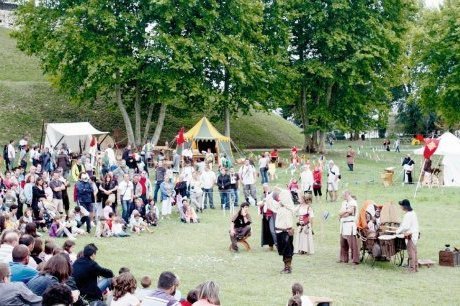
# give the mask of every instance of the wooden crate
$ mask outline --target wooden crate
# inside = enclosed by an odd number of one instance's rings
[[[458,252],[448,251],[439,251],[439,265],[442,266],[448,266],[453,267],[458,265]]]

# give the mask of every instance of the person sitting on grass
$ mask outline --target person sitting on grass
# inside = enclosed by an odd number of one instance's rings
[[[78,222],[75,218],[75,214],[73,213],[69,213],[69,214],[67,217],[66,226],[70,231],[73,235],[86,235],[87,233],[85,230],[78,227],[79,223]]]
[[[252,222],[251,218],[249,214],[249,203],[245,202],[241,204],[240,208],[237,213],[233,217],[231,222],[230,233],[230,238],[232,245],[232,250],[237,252],[238,250],[237,241],[241,240],[246,237],[250,236],[251,232],[251,226],[250,226]]]
[[[73,240],[77,239],[72,234],[65,226],[62,222],[61,223],[62,218],[58,213],[54,218],[52,223],[48,232],[49,236],[53,238],[64,237],[64,235],[70,239]]]
[[[62,248],[64,252],[68,254],[71,263],[75,262],[77,258],[77,255],[74,253],[75,243],[73,240],[66,240],[63,245]]]
[[[198,301],[198,290],[196,289],[192,289],[194,290],[190,290],[188,294],[186,299],[181,301],[181,306],[191,306],[196,302]]]
[[[113,220],[112,227],[112,233],[114,237],[129,237],[130,235],[123,230],[124,225],[124,221],[121,217],[117,217]]]
[[[0,305],[23,305],[38,306],[42,305],[42,298],[34,293],[29,289],[21,282],[10,282],[10,270],[8,264],[0,262]]]
[[[147,224],[153,226],[157,226],[158,222],[159,214],[159,210],[155,203],[153,199],[149,199],[149,201],[147,205],[145,206],[146,214],[146,220]]]
[[[129,226],[132,232],[136,233],[139,235],[141,231],[147,231],[151,233],[152,231],[149,229],[147,224],[140,215],[139,211],[135,210],[134,210],[131,216]]]
[[[99,217],[97,222],[96,224],[95,237],[99,238],[104,237],[110,237],[113,235],[110,229],[106,219],[103,217]]]
[[[299,283],[294,283],[292,286],[292,294],[294,298],[296,296],[300,298],[301,302],[302,303],[297,305],[308,306],[313,306],[313,304],[311,300],[310,300],[308,296],[304,296],[303,293],[303,286]]]
[[[64,284],[57,283],[47,288],[43,295],[43,299],[42,306],[52,306],[59,305],[70,306],[74,304],[74,299],[79,297],[74,297],[72,291],[68,286]]]
[[[162,300],[163,303],[168,306],[180,306],[179,302],[176,300],[175,296],[177,288],[179,285],[179,279],[174,273],[167,271],[161,273],[158,280],[157,288],[152,294],[148,295]]]
[[[141,288],[136,289],[135,294],[137,298],[141,301],[145,298],[144,297],[151,295],[153,292],[154,291],[150,288],[151,286],[152,280],[149,276],[146,276],[142,277],[140,282],[141,284]]]
[[[120,274],[120,275],[113,279],[113,299],[110,305],[113,306],[124,306],[128,305],[132,306],[136,306],[140,305],[140,300],[134,294],[136,287],[137,282],[133,275],[129,272],[125,272]]]
[[[190,205],[189,201],[187,198],[183,198],[182,203],[182,207],[184,214],[186,223],[198,223],[199,221],[196,213],[194,208]]]
[[[38,274],[37,270],[28,266],[29,262],[30,254],[28,247],[24,245],[18,245],[13,248],[12,254],[13,260],[10,264],[11,274],[11,281],[16,282],[22,282],[27,284],[27,282]]]
[[[108,219],[110,213],[113,213],[113,207],[112,209],[113,204],[112,200],[110,198],[105,201],[105,205],[103,211],[103,215],[105,219]]]
[[[192,304],[195,306],[207,306],[220,305],[219,292],[219,288],[215,282],[213,281],[208,281],[199,285],[197,288],[198,293],[197,294],[198,301]]]

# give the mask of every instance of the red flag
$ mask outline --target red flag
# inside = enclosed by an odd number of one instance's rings
[[[425,143],[424,152],[424,158],[427,159],[428,159],[434,154],[438,147],[439,143],[439,139],[430,138],[426,138],[424,139]]]
[[[415,137],[415,139],[419,140],[420,142],[424,141],[424,139],[423,135],[419,134],[416,134]]]
[[[181,146],[179,145],[181,145],[185,142],[184,133],[184,127],[182,127],[179,132],[177,136],[176,135],[176,139],[177,145]]]

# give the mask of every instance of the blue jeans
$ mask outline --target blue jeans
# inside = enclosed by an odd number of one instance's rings
[[[98,288],[103,292],[110,287],[111,283],[112,283],[112,279],[110,278],[103,278],[99,280],[97,284]]]
[[[160,190],[160,186],[163,181],[156,181],[155,186],[154,192],[153,199],[156,204],[157,201],[158,191]]]
[[[208,207],[207,206],[207,199],[209,199],[209,204],[212,209],[214,207],[213,200],[213,189],[211,188],[209,189],[203,189],[204,193],[204,208]]]
[[[261,184],[268,183],[268,169],[264,168],[260,168],[261,182]]]
[[[229,201],[230,199],[229,194],[230,190],[221,190],[219,191],[220,193],[222,209],[230,208],[229,207]]]
[[[239,198],[238,193],[238,189],[230,189],[231,193],[230,191],[230,202],[233,202],[235,207],[236,207],[240,204],[238,204]]]
[[[121,201],[122,211],[122,217],[127,224],[128,224],[131,211],[131,201],[127,200],[123,200]]]

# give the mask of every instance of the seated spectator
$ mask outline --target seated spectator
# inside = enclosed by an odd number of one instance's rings
[[[25,305],[38,306],[42,305],[42,298],[38,296],[31,291],[21,282],[10,282],[10,270],[8,265],[4,263],[0,262],[0,305]]]
[[[299,295],[295,295],[293,296],[292,296],[289,300],[287,304],[287,306],[302,306],[303,304],[300,296]]]
[[[120,217],[116,217],[112,224],[112,233],[114,237],[129,237],[130,235],[123,230],[124,222],[124,220]]]
[[[303,287],[302,285],[298,283],[294,283],[292,286],[292,293],[293,297],[297,296],[300,298],[301,302],[301,304],[297,304],[298,305],[307,306],[313,306],[313,304],[311,300],[310,300],[308,296],[304,296],[303,293]],[[292,304],[292,305],[296,305],[296,304]]]
[[[123,273],[130,272],[130,269],[127,267],[121,267],[118,272],[119,275]]]
[[[183,198],[182,202],[182,206],[185,217],[186,224],[187,223],[198,223],[199,221],[196,213],[194,208],[190,205],[189,201],[187,198]]]
[[[145,206],[146,216],[146,220],[147,224],[153,226],[157,226],[159,215],[159,209],[157,208],[153,199],[149,199],[149,201],[147,205]]]
[[[42,255],[44,263],[45,262],[46,262],[53,256],[56,249],[58,248],[56,244],[52,241],[45,241],[44,253]]]
[[[39,275],[30,280],[27,284],[27,286],[31,291],[40,296],[42,296],[47,288],[55,284],[67,282],[72,272],[72,268],[69,260],[67,254],[58,254],[53,256],[47,261]]]
[[[73,213],[77,222],[77,227],[79,228],[84,224],[86,224],[86,229],[87,233],[90,233],[91,229],[91,225],[90,214],[83,206],[76,206]]]
[[[105,202],[105,205],[103,210],[103,214],[104,218],[108,219],[110,213],[113,213],[113,207],[112,209],[113,201],[111,199],[107,199]]]
[[[103,291],[105,291],[110,285],[111,279],[114,275],[111,270],[101,267],[95,260],[98,248],[93,244],[89,244],[84,247],[83,253],[83,257],[78,258],[73,265],[73,271],[72,275],[81,294],[86,300],[90,301],[101,300]],[[98,277],[103,277],[103,278],[98,284]]]
[[[197,295],[198,301],[197,301],[192,305],[196,306],[201,306],[220,305],[219,293],[219,289],[216,283],[212,281],[208,281],[198,286],[197,291],[198,291]]]
[[[140,305],[140,301],[134,294],[136,287],[136,280],[130,272],[125,272],[120,274],[120,275],[113,279],[113,299],[110,305],[113,306],[135,306]]]
[[[34,247],[32,251],[31,252],[30,257],[33,258],[37,265],[40,265],[41,262],[43,262],[43,250],[44,252],[43,244],[43,240],[40,238],[35,238],[34,241]]]
[[[70,261],[72,264],[76,261],[77,257],[77,256],[74,252],[75,242],[72,240],[66,240],[63,245],[62,249],[63,249],[65,253],[67,253],[70,259]]]
[[[0,248],[0,262],[2,262],[8,264],[12,261],[12,252],[14,247],[19,244],[19,236],[15,231],[11,230],[5,230],[2,234],[0,240],[1,243]]]
[[[10,264],[11,276],[11,281],[16,282],[22,282],[27,284],[27,282],[38,274],[37,270],[28,266],[30,252],[27,246],[23,245],[18,245],[13,248],[12,255],[13,260]]]
[[[29,248],[29,252],[31,255],[33,248],[34,250],[35,243],[35,239],[33,236],[26,234],[25,234],[20,237],[19,242],[20,245],[24,245]],[[35,269],[37,268],[37,264],[35,260],[30,255],[29,257],[29,261],[28,266]]]
[[[42,306],[51,306],[60,305],[69,306],[73,305],[74,299],[71,289],[65,284],[57,283],[47,288],[43,295],[43,299]]]
[[[147,223],[145,222],[144,221],[140,214],[137,210],[134,210],[132,214],[130,219],[129,226],[132,232],[136,233],[139,235],[141,231],[145,231],[152,232],[148,227]]]
[[[136,289],[135,294],[137,298],[141,301],[142,301],[145,296],[148,296],[152,294],[154,292],[153,291],[150,287],[152,282],[151,278],[149,276],[145,276],[141,278],[141,288]]]
[[[198,290],[196,289],[194,289],[188,292],[187,296],[186,300],[183,300],[179,303],[181,303],[181,306],[191,306],[196,302],[198,301]]]
[[[104,237],[110,237],[113,235],[108,224],[106,219],[102,216],[97,220],[95,231],[95,237],[99,237],[97,238]]]
[[[180,305],[174,296],[175,296],[177,288],[179,285],[179,280],[177,276],[171,272],[167,271],[162,273],[161,273],[158,280],[157,289],[153,291],[153,293],[149,295],[157,298],[162,300],[167,306],[176,306]]]
[[[59,237],[63,237],[65,236],[72,240],[76,239],[65,226],[66,225],[62,222],[62,218],[61,216],[57,214],[54,218],[49,230],[49,236],[55,238]]]
[[[81,235],[86,235],[86,231],[78,227],[82,225],[80,224],[79,226],[79,224],[75,218],[75,214],[74,213],[70,213],[67,218],[66,225],[66,226],[69,230],[74,236]]]

